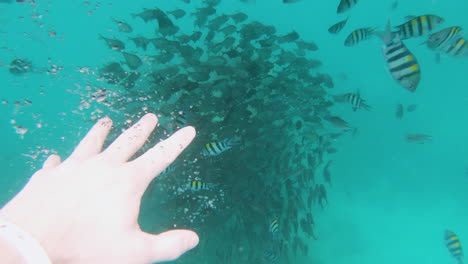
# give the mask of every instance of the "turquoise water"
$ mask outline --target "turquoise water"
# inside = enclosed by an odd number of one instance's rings
[[[192,146],[176,161],[174,170],[156,179],[144,199],[140,223],[146,232],[160,232],[175,226],[197,230],[202,238],[199,247],[180,259],[177,263],[271,263],[263,258],[264,250],[274,251],[280,263],[399,263],[422,262],[456,263],[444,245],[443,233],[446,228],[456,232],[463,243],[467,238],[465,202],[468,182],[466,107],[468,100],[467,59],[444,57],[436,64],[434,53],[422,44],[425,38],[410,39],[404,42],[420,61],[422,76],[418,89],[412,94],[400,87],[387,72],[381,49],[382,42],[375,38],[351,48],[343,46],[344,38],[355,28],[367,26],[383,28],[388,18],[394,25],[403,23],[405,16],[432,13],[444,17],[446,21],[442,27],[457,25],[468,28],[465,18],[468,4],[460,0],[432,1],[400,1],[396,10],[391,11],[392,1],[362,1],[348,13],[338,16],[335,11],[339,1],[317,1],[307,0],[286,6],[277,1],[258,1],[255,5],[225,0],[218,6],[216,15],[243,12],[249,15],[249,21],[258,21],[275,27],[279,36],[296,30],[303,40],[316,42],[320,50],[307,53],[308,58],[322,61],[322,66],[312,71],[332,75],[334,86],[323,97],[330,101],[330,95],[359,91],[372,107],[372,111],[352,111],[348,104],[336,104],[327,109],[359,129],[355,136],[347,132],[332,143],[337,153],[323,153],[325,161],[314,168],[306,163],[303,153],[319,154],[311,149],[315,136],[338,132],[335,128],[310,122],[298,131],[292,121],[306,119],[308,107],[316,98],[299,87],[282,87],[279,91],[285,105],[298,104],[288,110],[270,103],[264,108],[249,102],[260,114],[251,123],[247,106],[237,108],[227,125],[209,121],[225,102],[215,96],[199,98],[200,93],[187,94],[200,111],[188,111],[188,124],[197,127],[198,135]],[[146,76],[130,92],[99,79],[98,69],[106,63],[123,60],[119,53],[108,48],[98,36],[115,37],[129,43],[126,37],[140,34],[153,38],[157,22],[147,23],[130,15],[156,6],[165,11],[182,8],[191,14],[200,3],[185,4],[181,1],[162,0],[152,5],[146,1],[118,2],[48,1],[35,3],[0,3],[0,54],[2,89],[0,99],[9,101],[0,105],[1,165],[0,190],[2,204],[12,198],[51,152],[66,158],[97,117],[108,115],[116,121],[115,137],[128,119],[135,121],[145,113],[144,106],[161,114],[162,129],[169,133],[170,113],[188,106],[152,98],[158,102],[136,101],[106,105],[91,99],[91,95],[103,87],[115,93],[108,100],[115,103],[120,98],[145,97],[148,89]],[[333,160],[331,167],[332,186],[326,185],[329,202],[323,210],[318,203],[303,205],[310,194],[310,187],[323,183],[322,170],[327,160]],[[230,137],[241,133],[243,144],[214,157],[202,157],[198,154],[205,143]],[[8,64],[15,58],[28,58],[39,71],[56,65],[64,68],[54,75],[41,72],[16,76],[8,73]],[[219,185],[203,192],[176,192],[190,180],[200,180]],[[315,239],[296,226],[307,212],[313,214]],[[330,35],[327,31],[329,26],[349,15],[350,19],[340,36]],[[421,133],[431,135],[433,140],[425,144],[407,143],[405,134]],[[405,113],[402,119],[395,118],[396,104],[417,104],[417,111]],[[118,32],[112,16],[132,24],[134,32],[129,34]],[[195,30],[189,15],[179,20],[172,19],[185,33]],[[267,228],[273,219],[279,219],[279,239],[273,239]],[[143,56],[155,53],[151,46],[146,52],[128,43],[128,51]],[[280,129],[271,129],[268,122],[281,119],[287,124]],[[314,171],[315,177],[300,181],[304,172]],[[16,134],[15,125],[27,128],[25,135]],[[304,243],[308,250],[294,249],[296,243]],[[163,136],[161,132],[148,143],[153,144]],[[207,206],[207,200],[214,201],[215,208]],[[147,72],[149,61],[139,71]],[[30,100],[33,105],[25,105],[24,99]],[[91,104],[87,109],[82,99]],[[276,162],[282,164],[279,170],[275,166]],[[299,103],[295,96],[305,99]],[[88,73],[79,72],[86,67]]]

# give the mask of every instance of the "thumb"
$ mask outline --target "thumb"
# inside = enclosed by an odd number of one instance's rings
[[[181,256],[185,252],[193,248],[197,245],[199,241],[199,237],[195,232],[188,230],[172,230],[156,235],[150,235],[149,241],[150,240],[147,254],[150,259],[154,262],[158,262],[174,260]]]

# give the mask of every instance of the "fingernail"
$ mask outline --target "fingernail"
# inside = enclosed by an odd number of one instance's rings
[[[152,113],[149,113],[145,115],[145,117],[150,118],[155,120],[159,120],[158,119],[156,115]]]
[[[199,238],[197,234],[194,233],[188,240],[187,242],[187,246],[191,249],[197,246],[199,242]]]

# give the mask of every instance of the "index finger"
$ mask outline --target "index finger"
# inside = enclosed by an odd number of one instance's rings
[[[141,181],[145,189],[152,179],[160,173],[175,160],[190,143],[194,139],[196,132],[193,127],[186,127],[179,130],[167,139],[159,143],[139,157],[128,164],[143,178]]]
[[[158,121],[156,115],[150,113],[145,115],[136,123],[131,127],[126,130],[109,146],[101,153],[114,161],[120,162],[124,162],[131,158],[144,144],[153,130],[156,126]]]

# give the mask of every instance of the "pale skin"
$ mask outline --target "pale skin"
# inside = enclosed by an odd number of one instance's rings
[[[40,170],[35,173],[22,191],[0,210],[0,217],[18,226],[29,233],[40,242],[54,264],[76,264],[80,263],[93,264],[111,263],[116,264],[143,264],[171,260],[175,259],[198,244],[199,238],[195,232],[188,230],[172,230],[156,235],[143,232],[140,228],[137,221],[142,196],[152,179],[166,168],[188,146],[195,136],[195,128],[185,127],[133,160],[128,161],[143,145],[157,124],[157,117],[153,114],[148,114],[122,134],[103,151],[104,142],[113,124],[109,118],[103,118],[97,122],[68,158],[63,163],[58,155],[51,155],[45,162]],[[8,248],[0,246],[0,255],[7,254]]]

